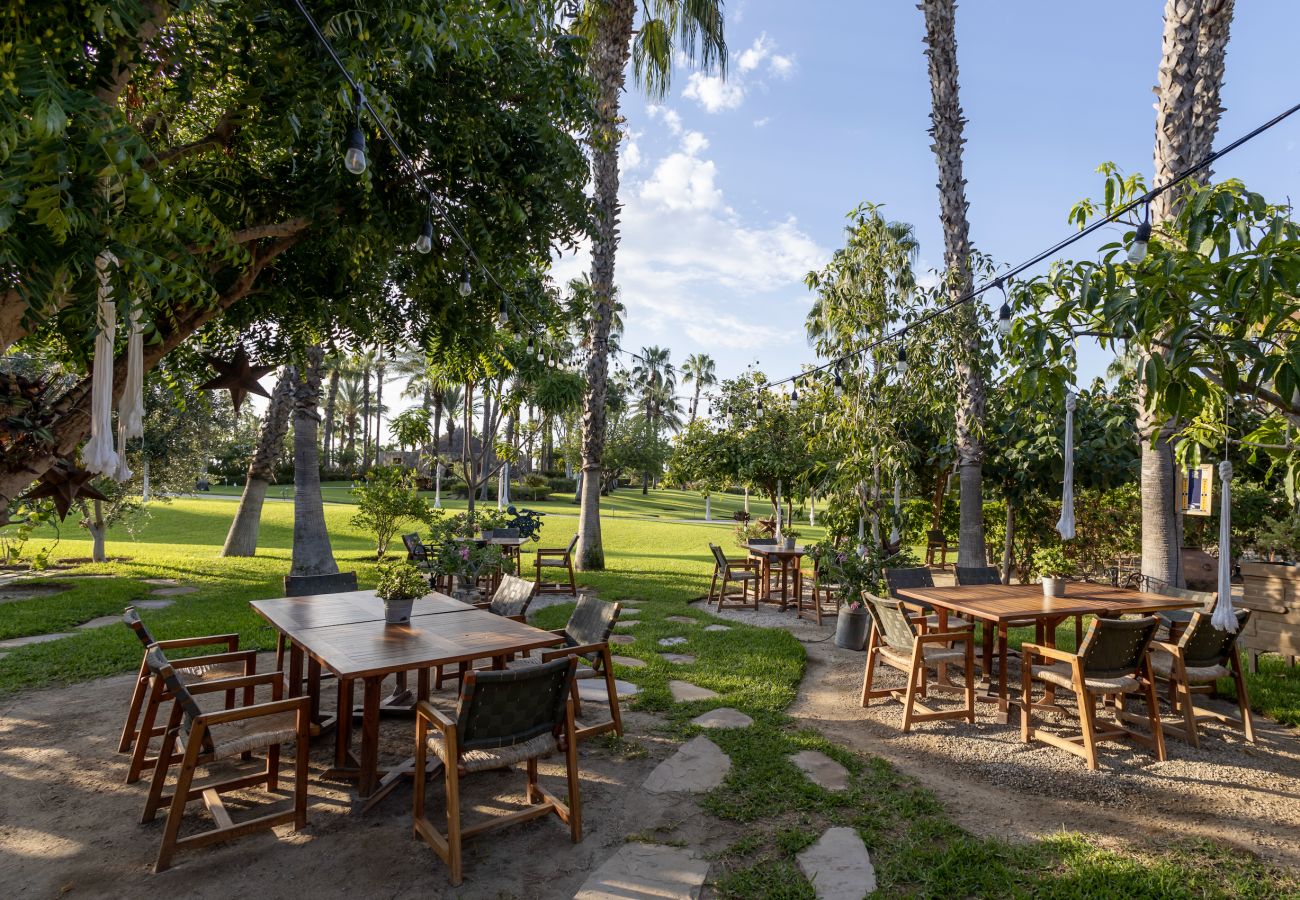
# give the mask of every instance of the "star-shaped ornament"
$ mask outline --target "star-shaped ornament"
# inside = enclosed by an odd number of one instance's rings
[[[106,501],[110,499],[89,482],[95,478],[95,474],[68,463],[57,463],[42,475],[38,485],[28,493],[27,498],[33,500],[48,497],[53,501],[61,520],[65,519],[73,501],[80,498]]]
[[[226,389],[230,391],[232,404],[237,415],[247,393],[253,393],[269,398],[270,394],[259,384],[259,379],[273,371],[276,366],[252,366],[242,345],[236,351],[233,358],[229,361],[210,355],[204,354],[205,360],[218,372],[217,376],[199,386],[199,390],[211,390]]]

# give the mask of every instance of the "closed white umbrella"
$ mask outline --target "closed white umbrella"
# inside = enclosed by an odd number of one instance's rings
[[[898,545],[901,539],[900,527],[901,521],[901,477],[896,475],[893,493],[893,527],[892,527],[889,540],[891,545]]]
[[[108,475],[117,471],[118,455],[114,448],[114,438],[112,426],[112,386],[114,355],[114,338],[116,327],[116,308],[112,295],[109,266],[117,261],[112,253],[105,250],[95,259],[99,282],[97,301],[97,331],[92,373],[91,404],[91,435],[83,447],[81,457],[84,468],[91,472]]]
[[[1074,457],[1073,428],[1077,397],[1074,393],[1067,393],[1066,400],[1064,451],[1064,472],[1062,502],[1062,510],[1056,528],[1063,540],[1072,540],[1075,535],[1074,495],[1073,477]]]
[[[1221,489],[1218,571],[1218,596],[1212,617],[1212,625],[1221,631],[1232,632],[1237,631],[1237,621],[1233,607],[1231,585],[1231,483],[1233,468],[1230,461],[1224,460],[1219,465]]]
[[[127,347],[127,371],[123,391],[118,404],[117,450],[118,462],[114,477],[119,483],[129,480],[132,474],[127,465],[126,440],[143,437],[143,417],[144,413],[143,390],[143,338],[140,317],[140,308],[132,308],[129,316],[130,328]]]

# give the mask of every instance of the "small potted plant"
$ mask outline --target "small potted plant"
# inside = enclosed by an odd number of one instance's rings
[[[843,605],[838,614],[834,641],[837,647],[857,651],[863,650],[866,642],[871,620],[863,602],[856,599]]]
[[[793,530],[783,530],[782,534],[783,538],[783,546],[785,550],[794,550],[798,539],[800,536],[800,532]]]
[[[408,624],[410,620],[414,599],[425,596],[429,590],[424,578],[416,568],[406,561],[393,561],[380,565],[376,592],[384,602],[386,623],[392,625]]]
[[[1033,552],[1033,573],[1041,578],[1045,597],[1057,598],[1065,596],[1066,579],[1075,573],[1075,567],[1072,561],[1067,558],[1060,547],[1044,547]]]

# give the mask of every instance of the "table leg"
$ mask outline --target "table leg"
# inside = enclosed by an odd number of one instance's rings
[[[940,633],[948,631],[948,610],[942,607],[935,607],[935,612],[937,619],[937,628]],[[942,685],[950,685],[951,681],[948,674],[948,668],[946,663],[941,663],[937,666],[936,679],[937,684]]]
[[[372,676],[364,678],[363,713],[360,767],[358,793],[364,799],[374,792],[378,778],[378,753],[380,714],[380,692],[383,678],[379,676]]]
[[[998,704],[1000,713],[1003,717],[1004,724],[1009,717],[1007,685],[1008,654],[1008,630],[1006,625],[999,623],[998,629]]]
[[[321,666],[317,659],[312,657],[307,660],[308,672],[308,694],[310,698],[310,717],[312,722],[319,722],[321,718],[321,700],[320,696]]]
[[[289,697],[295,697],[302,696],[304,654],[300,646],[295,642],[290,644]]]
[[[338,681],[336,718],[337,722],[335,766],[340,769],[344,768],[348,765],[352,730],[353,680],[340,678]]]
[[[985,620],[981,625],[982,651],[982,661],[985,678],[991,686],[993,678],[993,641],[995,624]]]

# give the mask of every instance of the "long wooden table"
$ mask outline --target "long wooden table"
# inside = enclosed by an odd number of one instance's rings
[[[901,588],[896,592],[902,599],[932,606],[939,618],[939,630],[947,630],[947,615],[955,613],[983,622],[983,669],[989,690],[981,699],[998,703],[1000,713],[1007,719],[1010,707],[1007,688],[1007,633],[1010,622],[1035,621],[1039,640],[1048,646],[1055,646],[1055,629],[1065,620],[1078,615],[1116,616],[1124,614],[1150,614],[1198,605],[1181,599],[1110,586],[1070,582],[1063,597],[1047,598],[1040,584]],[[997,636],[998,677],[995,687],[992,677],[994,632]]]
[[[760,579],[761,583],[760,599],[773,603],[770,581],[774,560],[779,567],[781,583],[780,610],[785,611],[789,604],[789,590],[792,582],[796,601],[801,596],[802,588],[801,560],[806,551],[804,547],[799,546],[788,549],[776,544],[745,544],[750,555],[759,558],[762,566]]]
[[[556,645],[561,640],[556,635],[436,594],[417,600],[408,625],[387,625],[383,620],[382,601],[372,592],[361,592],[252,602],[253,609],[290,640],[290,691],[301,693],[303,658],[318,676],[320,666],[334,673],[339,679],[335,774],[357,778],[360,797],[367,798],[376,792],[379,778],[378,751],[382,681],[389,675],[419,670],[420,694],[427,693],[428,672],[435,667],[490,658],[502,665],[506,656]],[[353,689],[357,679],[364,683],[360,759],[351,753]],[[314,712],[319,710],[319,677],[308,677]],[[378,603],[377,617],[370,613]]]

